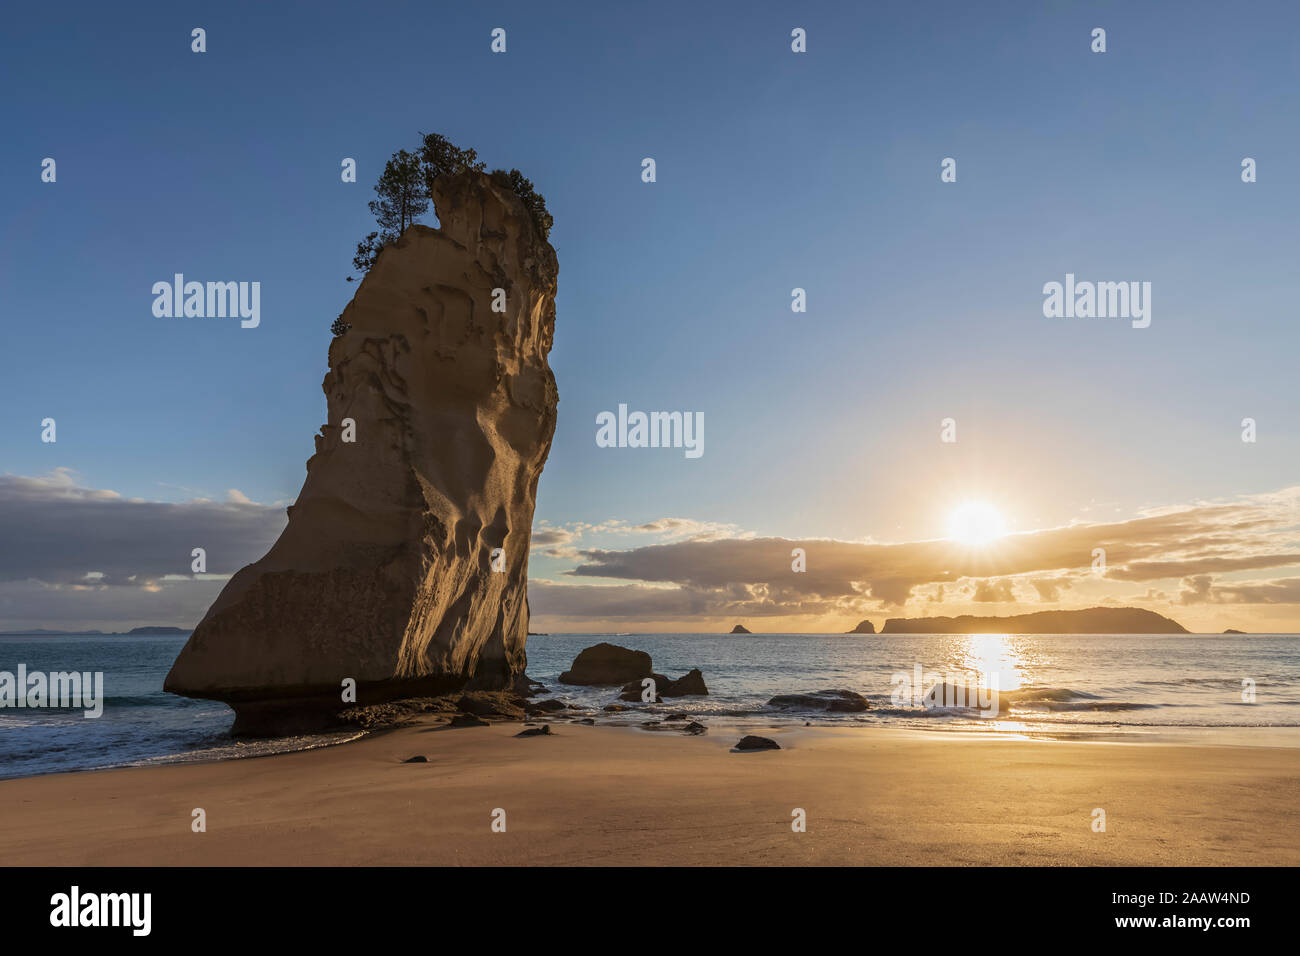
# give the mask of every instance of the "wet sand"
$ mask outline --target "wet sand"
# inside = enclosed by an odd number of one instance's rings
[[[448,730],[429,721],[331,748],[251,759],[62,774],[0,782],[0,854],[7,864],[154,865],[1198,865],[1297,865],[1300,792],[1300,752],[1292,748],[1002,739],[867,728],[760,730],[783,745],[781,751],[730,753],[741,733],[716,724],[702,737],[555,722],[552,737],[518,738],[519,722]],[[191,832],[193,809],[206,810],[207,832]],[[791,830],[795,808],[806,811],[806,833]],[[494,810],[505,810],[505,833],[492,832]],[[1093,832],[1094,808],[1106,813],[1106,832]],[[429,756],[429,763],[401,763],[415,753]]]

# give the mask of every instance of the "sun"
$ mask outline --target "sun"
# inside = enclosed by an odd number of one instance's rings
[[[968,501],[956,508],[950,516],[948,526],[948,537],[952,540],[968,546],[981,546],[986,545],[1006,535],[1007,531],[1005,522],[999,511],[987,502],[977,501]]]

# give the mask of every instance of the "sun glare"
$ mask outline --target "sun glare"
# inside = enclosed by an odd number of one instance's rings
[[[1007,532],[1005,522],[998,510],[986,502],[973,501],[964,503],[952,512],[949,521],[948,535],[950,539],[969,546],[982,546],[1004,536]]]

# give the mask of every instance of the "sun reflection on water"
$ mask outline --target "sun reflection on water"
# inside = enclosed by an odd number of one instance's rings
[[[964,645],[958,649],[959,666],[964,670],[979,673],[981,685],[996,687],[1000,691],[1013,691],[1021,688],[1026,680],[1025,670],[1027,662],[1023,647],[1006,634],[973,634],[964,636]]]

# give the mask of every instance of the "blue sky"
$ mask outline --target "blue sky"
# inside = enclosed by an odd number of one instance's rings
[[[1293,4],[1004,3],[540,5],[172,3],[15,8],[5,14],[0,311],[6,370],[0,381],[0,474],[35,477],[70,468],[80,486],[163,503],[241,494],[267,505],[295,498],[321,422],[328,329],[356,286],[345,282],[355,242],[373,227],[366,206],[385,157],[430,130],[477,149],[489,166],[519,167],[548,199],[560,269],[554,366],[561,397],[558,431],[539,492],[537,519],[555,528],[677,518],[760,536],[901,542],[941,536],[954,505],[971,498],[992,502],[1015,531],[1131,518],[1146,509],[1276,492],[1297,480],[1297,237],[1296,10]],[[595,447],[595,415],[624,402],[632,408],[700,410],[706,418],[705,455]],[[1120,319],[1045,319],[1041,287],[1070,271],[1082,279],[1151,281],[1152,326],[1137,331]],[[261,281],[262,323],[154,318],[150,286],[178,271],[193,279]],[[628,538],[585,531],[582,547],[629,547]],[[537,555],[534,577],[563,574],[563,555]],[[938,442],[939,421],[957,419],[957,444]],[[42,418],[58,420],[58,444],[40,443]],[[340,182],[342,158],[357,158],[359,183]],[[508,53],[489,52],[492,28],[507,29]],[[807,29],[808,53],[790,52],[791,28]],[[939,161],[957,159],[958,182],[939,182]],[[1107,29],[1107,53],[1089,52],[1092,28]],[[808,290],[808,313],[789,310],[794,286]],[[1241,183],[1240,161],[1257,159],[1259,182]],[[40,182],[40,161],[56,158],[58,183]],[[1258,443],[1239,440],[1245,416],[1258,420]],[[189,51],[194,26],[207,30],[207,53]],[[656,158],[657,183],[639,179],[644,156]]]

